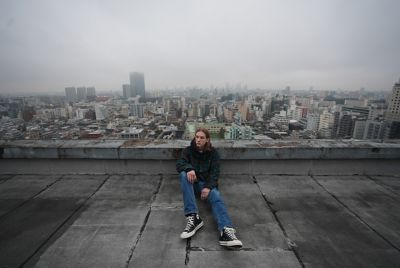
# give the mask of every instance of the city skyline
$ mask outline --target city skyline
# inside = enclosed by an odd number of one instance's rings
[[[0,105],[0,116],[1,122],[0,139],[157,139],[176,139],[193,137],[195,129],[201,126],[209,129],[214,138],[233,140],[240,139],[363,139],[400,139],[399,105],[400,81],[394,85],[390,96],[385,96],[380,92],[369,92],[364,90],[332,93],[311,91],[294,94],[288,89],[276,94],[258,94],[254,91],[248,91],[244,94],[227,94],[226,89],[208,91],[196,89],[157,96],[150,96],[144,100],[141,94],[143,83],[143,73],[131,72],[131,84],[125,84],[124,96],[97,96],[95,87],[65,87],[65,97],[54,96],[2,97]]]
[[[94,85],[98,91],[122,90],[122,85],[127,83],[127,73],[137,70],[145,74],[146,90],[180,87],[225,87],[226,83],[241,83],[249,88],[274,89],[284,89],[287,85],[296,90],[303,90],[312,87],[317,90],[360,90],[390,90],[400,76],[400,20],[397,14],[400,2],[392,0],[376,1],[309,1],[302,3],[295,1],[278,2],[257,0],[242,2],[220,1],[175,1],[171,2],[153,1],[146,2],[132,1],[122,1],[117,4],[97,1],[74,1],[55,3],[45,0],[39,4],[33,1],[20,2],[3,0],[0,4],[0,61],[0,93],[37,92],[56,93],[71,85]]]

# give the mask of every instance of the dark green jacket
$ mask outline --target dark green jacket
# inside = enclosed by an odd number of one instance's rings
[[[183,171],[187,172],[191,170],[195,170],[197,178],[201,180],[205,181],[205,187],[210,189],[218,187],[218,180],[220,172],[220,160],[218,152],[213,147],[211,151],[203,152],[199,152],[196,147],[194,139],[192,140],[191,145],[185,148],[182,153],[181,158],[177,160],[176,165],[176,169],[179,173]]]

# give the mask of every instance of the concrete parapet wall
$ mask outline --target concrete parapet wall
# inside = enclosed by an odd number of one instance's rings
[[[399,160],[387,159],[365,159],[343,160],[293,160],[283,159],[281,160],[221,160],[221,174],[249,174],[253,175],[266,174],[291,175],[383,175],[398,176],[400,172]],[[145,174],[149,175],[168,174],[176,174],[174,160],[115,160],[93,159],[4,159],[0,161],[0,174]]]
[[[49,141],[24,140],[20,141],[0,141],[0,159],[111,159],[128,160],[132,159],[163,160],[173,160],[180,156],[182,148],[189,145],[189,141],[179,140],[165,141],[105,140],[87,140]],[[310,160],[329,159],[400,159],[400,143],[396,141],[383,143],[375,142],[346,140],[342,141],[332,140],[271,141],[248,140],[250,141],[215,141],[214,145],[220,153],[222,160],[251,160],[306,159]]]
[[[400,175],[400,144],[396,141],[389,143],[350,141],[317,140],[307,141],[252,141],[218,141],[213,144],[219,150],[222,161],[221,173],[226,174],[258,174],[329,175],[333,174],[340,175],[367,174],[372,175]],[[123,140],[100,141],[0,141],[0,174],[127,174],[132,173],[155,174],[175,174],[175,162],[182,149],[189,144],[189,141],[127,141]]]

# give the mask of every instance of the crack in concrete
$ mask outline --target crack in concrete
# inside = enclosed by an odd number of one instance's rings
[[[133,246],[130,250],[129,256],[127,261],[125,267],[129,267],[129,264],[132,258],[134,252],[144,231],[151,213],[151,207],[149,207],[149,209],[144,220],[138,235],[135,242]]]
[[[369,175],[364,175],[364,177],[365,177],[372,181],[376,184],[393,194],[398,197],[399,195],[400,194],[387,185],[379,180],[374,178]],[[398,199],[397,198],[390,195],[387,195],[391,198],[396,201],[398,201]]]
[[[391,246],[395,249],[400,252],[400,248],[395,245],[388,239],[383,235],[376,230],[375,228],[370,225],[360,216],[348,206],[343,202],[335,195],[332,193],[321,184],[314,176],[310,176],[315,182],[318,185],[331,196],[341,205],[354,216],[362,223],[369,228],[376,234],[380,237]]]
[[[5,176],[10,176],[5,178],[6,179],[1,179],[0,181],[0,185],[1,184],[9,180],[12,180],[10,179],[16,176],[14,175],[7,175]]]
[[[277,214],[277,210],[276,210],[271,206],[273,206],[273,202],[269,201],[265,193],[263,193],[261,187],[258,183],[257,179],[254,175],[253,177],[252,175],[253,181],[257,186],[267,206],[272,213],[274,217],[274,218],[281,230],[285,238],[290,251],[292,251],[295,255],[299,263],[303,268],[305,267],[304,262],[303,262],[297,249],[298,248],[295,242],[290,239],[282,223]]]
[[[265,252],[277,251],[278,252],[292,252],[292,250],[288,250],[280,248],[261,249],[251,248],[245,248],[247,247],[239,248],[232,248],[224,247],[220,249],[211,248],[197,247],[190,247],[191,252],[192,251],[203,252],[219,252],[228,250],[231,251],[240,251]]]
[[[141,227],[138,235],[135,242],[130,250],[129,256],[125,266],[126,268],[129,267],[129,264],[133,256],[133,254],[138,245],[142,235],[145,230],[148,221],[152,210],[152,204],[155,200],[160,190],[163,180],[163,176],[164,175],[160,174],[160,178],[156,189],[153,194],[149,202],[149,208],[145,218]]]
[[[41,244],[20,266],[21,267],[25,266],[37,253],[41,251],[44,246],[51,240],[54,235],[56,235],[59,230],[61,230],[68,221],[73,218],[76,213],[81,210],[88,201],[89,200],[95,195],[106,182],[110,177],[110,175],[103,180],[103,181],[96,189],[93,193],[84,200],[81,205],[78,206],[61,224],[48,236],[46,240],[41,243]],[[59,180],[65,176],[61,176],[61,178],[57,180],[52,184],[49,187]],[[45,189],[41,191],[42,193]]]
[[[188,238],[186,242],[186,249],[185,262],[185,266],[187,266],[189,262],[190,258],[191,244],[191,238]]]
[[[182,205],[172,206],[155,205],[154,205],[152,205],[151,208],[155,210],[171,210],[182,209],[183,207]]]

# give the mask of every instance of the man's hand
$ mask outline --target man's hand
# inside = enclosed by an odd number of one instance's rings
[[[196,174],[194,170],[190,170],[192,171],[187,172],[187,177],[188,181],[192,184],[197,180]]]
[[[209,194],[210,190],[209,188],[203,188],[203,190],[201,192],[201,200],[203,200],[207,199]]]

